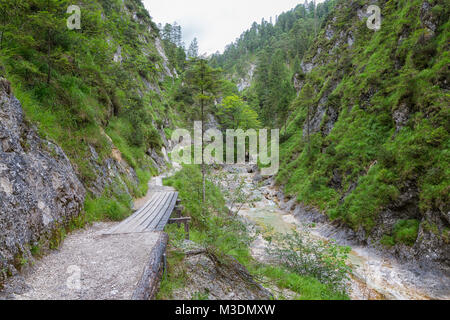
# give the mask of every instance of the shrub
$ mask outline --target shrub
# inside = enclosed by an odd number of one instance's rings
[[[344,292],[351,270],[346,263],[347,258],[350,248],[337,245],[334,241],[326,242],[319,240],[314,240],[307,230],[300,232],[294,232],[290,234],[278,237],[277,238],[273,247],[267,249],[269,254],[290,271],[303,276],[313,277],[317,279],[322,283],[334,287],[343,292]]]
[[[112,221],[120,221],[128,217],[131,213],[131,201],[130,197],[126,194],[120,195],[110,195],[107,189],[104,194],[100,197],[94,200],[91,195],[86,198],[84,210],[86,214],[86,218],[88,222],[103,221],[107,220]]]
[[[393,230],[394,238],[396,243],[400,242],[410,246],[414,245],[417,239],[419,230],[420,222],[416,220],[400,220],[395,225]]]

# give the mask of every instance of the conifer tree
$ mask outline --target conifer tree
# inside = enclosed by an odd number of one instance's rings
[[[195,101],[199,108],[195,114],[200,117],[202,126],[201,130],[202,136],[201,164],[202,168],[203,192],[203,204],[202,209],[204,214],[205,210],[206,194],[206,169],[204,161],[204,147],[205,117],[209,109],[218,95],[220,88],[220,76],[221,70],[212,68],[208,63],[206,59],[198,58],[200,59],[191,59],[190,65],[185,74],[185,80],[191,91],[194,95]]]
[[[34,32],[34,36],[41,50],[45,51],[47,67],[47,84],[50,84],[53,60],[57,59],[58,52],[54,50],[57,44],[57,36],[66,30],[66,19],[65,14],[67,7],[67,0],[48,0],[39,2],[41,5],[38,10],[34,14],[30,15],[31,26]]]
[[[189,47],[188,52],[187,54],[188,58],[197,58],[199,55],[199,49],[198,42],[197,38],[194,38]]]

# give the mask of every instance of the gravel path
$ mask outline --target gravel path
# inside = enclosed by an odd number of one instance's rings
[[[29,300],[127,300],[145,295],[144,291],[148,289],[149,282],[153,283],[157,277],[155,273],[159,272],[160,258],[168,241],[166,233],[159,232],[111,235],[106,236],[103,234],[119,223],[96,223],[86,229],[79,230],[68,235],[61,247],[45,256],[24,272],[9,279],[0,293],[0,299]],[[138,210],[149,200],[153,192],[171,189],[162,186],[162,178],[173,173],[171,172],[162,176],[153,178],[149,183],[149,190],[146,196],[135,201],[134,209]]]
[[[115,225],[111,223],[98,223],[86,230],[80,230],[69,235],[59,250],[52,252],[41,259],[25,274],[15,277],[8,283],[4,294],[6,299],[31,300],[127,300],[131,299],[136,288],[142,277],[144,269],[148,266],[151,252],[163,235],[162,233],[147,233],[106,236],[101,234]]]

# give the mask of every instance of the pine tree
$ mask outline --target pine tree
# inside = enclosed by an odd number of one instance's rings
[[[212,68],[208,63],[206,59],[191,59],[190,65],[185,74],[185,80],[191,91],[194,95],[195,100],[199,108],[196,113],[200,117],[202,126],[201,130],[202,134],[202,148],[201,152],[202,156],[201,163],[202,169],[203,191],[203,204],[202,209],[204,214],[205,210],[206,194],[206,169],[204,161],[204,131],[205,116],[209,108],[213,103],[219,92],[220,88],[220,76],[221,70]]]
[[[8,30],[12,28],[11,22],[18,19],[25,8],[26,3],[22,3],[14,1],[8,0],[0,0],[0,50],[3,50],[3,45],[5,34]]]
[[[66,31],[66,19],[65,14],[67,7],[67,0],[47,0],[42,2],[42,6],[39,8],[40,10],[29,16],[34,33],[34,36],[40,47],[45,48],[46,53],[47,71],[47,84],[50,84],[53,61],[57,59],[59,55],[58,49],[56,50],[58,35]]]
[[[167,41],[172,42],[172,29],[173,29],[171,24],[166,23],[162,31],[162,38]]]
[[[187,54],[188,58],[197,58],[199,55],[199,48],[197,38],[194,38],[189,47],[188,52]]]

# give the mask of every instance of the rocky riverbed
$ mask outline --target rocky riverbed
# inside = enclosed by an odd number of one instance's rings
[[[348,230],[334,225],[323,216],[304,207],[292,200],[286,201],[282,192],[276,187],[272,179],[262,179],[253,168],[246,166],[229,166],[224,169],[228,175],[237,176],[244,181],[243,191],[248,194],[249,201],[239,210],[239,215],[247,221],[250,227],[259,228],[273,228],[274,232],[282,234],[295,229],[308,228],[312,237],[328,240],[334,239],[341,245],[350,246],[352,250],[348,259],[348,263],[353,269],[350,297],[354,299],[398,299],[403,300],[450,299],[450,278],[434,270],[425,270],[416,266],[399,262],[396,258],[376,248],[364,246],[352,239],[351,234]],[[268,243],[259,235],[252,245],[252,252],[255,258],[263,262],[271,261],[265,250]]]

